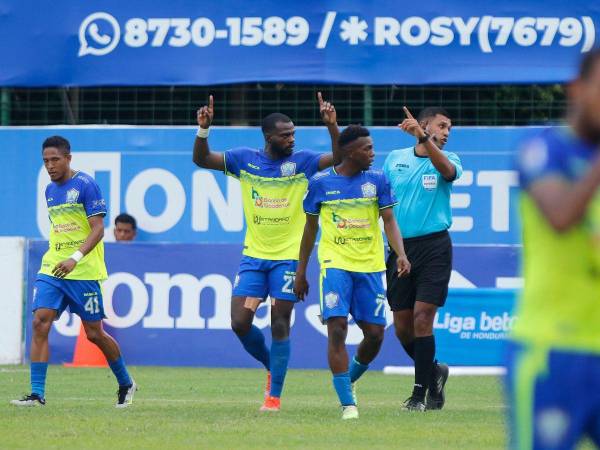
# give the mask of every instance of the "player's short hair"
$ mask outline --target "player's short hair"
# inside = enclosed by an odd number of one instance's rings
[[[70,154],[71,147],[69,141],[61,136],[52,136],[45,139],[42,145],[42,151],[47,148],[52,147],[57,148],[64,155]]]
[[[262,124],[262,130],[263,134],[270,134],[276,129],[277,123],[281,122],[288,123],[292,122],[291,118],[284,114],[276,112],[278,113],[272,113],[268,115],[263,119]]]
[[[429,119],[433,118],[438,115],[441,115],[450,119],[450,115],[444,108],[440,107],[427,107],[420,111],[419,116],[418,114],[417,121],[420,123]]]
[[[365,127],[361,125],[357,124],[351,124],[346,127],[341,133],[338,140],[338,147],[343,148],[352,142],[362,137],[366,137],[370,136],[369,130]]]
[[[588,79],[592,72],[595,65],[600,59],[600,47],[596,47],[585,54],[581,61],[579,69],[579,79]]]
[[[126,213],[121,213],[116,217],[114,222],[116,227],[117,223],[120,223],[131,224],[133,229],[136,230],[137,226],[136,219],[132,216]]]

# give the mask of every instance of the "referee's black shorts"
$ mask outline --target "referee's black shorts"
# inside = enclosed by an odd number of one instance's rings
[[[415,300],[436,305],[441,307],[445,304],[452,267],[452,245],[449,232],[445,230],[427,235],[404,239],[405,252],[411,265],[411,274],[400,278],[397,275],[396,253],[391,249],[386,263],[387,297],[392,311],[399,311],[409,309],[414,309]]]

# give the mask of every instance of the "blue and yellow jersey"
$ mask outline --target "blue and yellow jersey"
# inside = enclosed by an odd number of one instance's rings
[[[559,233],[551,227],[528,192],[530,186],[541,180],[558,179],[573,183],[585,176],[593,161],[600,155],[593,146],[582,141],[566,128],[552,128],[525,142],[519,151],[518,166],[522,191],[520,200],[523,234],[523,273],[525,281],[517,311],[518,318],[513,331],[514,339],[553,347],[600,353],[600,193],[593,199],[580,223],[565,232]]]
[[[275,160],[269,158],[261,151],[249,148],[238,148],[225,152],[225,160],[226,174],[238,178],[241,183],[243,208],[247,226],[243,255],[270,260],[298,260],[299,250],[305,219],[302,209],[302,200],[305,194],[309,178],[317,172],[321,153],[304,150],[298,151],[287,157]]]
[[[88,218],[97,215],[106,215],[106,204],[99,188],[94,179],[85,173],[77,172],[74,176],[63,184],[51,183],[47,186],[45,194],[51,226],[48,252],[44,255],[39,273],[53,276],[52,271],[56,264],[68,258],[76,251],[87,238],[91,231]],[[107,274],[104,258],[104,248],[102,240],[74,267],[76,268],[64,278],[75,280],[106,280]]]
[[[383,171],[389,180],[393,191],[399,203],[394,209],[395,216],[404,237],[408,238],[421,236],[449,229],[452,223],[450,200],[453,180],[449,181],[445,180],[428,157],[422,157],[415,154],[413,146],[409,148],[391,151],[384,163]],[[449,152],[443,152],[455,167],[456,171],[455,180],[461,177],[463,171],[460,159],[456,154]]]
[[[391,192],[389,183],[382,172],[374,171],[363,171],[351,178],[337,174],[333,167],[311,178],[304,204],[306,214],[319,215],[322,230],[318,253],[321,269],[334,268],[357,272],[379,272],[386,269],[382,233],[379,226],[379,210],[394,206],[396,202]]]

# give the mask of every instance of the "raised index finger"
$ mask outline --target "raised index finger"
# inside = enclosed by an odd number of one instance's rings
[[[403,106],[403,110],[408,119],[414,119],[414,118],[406,106]]]
[[[211,109],[213,109],[214,100],[213,99],[213,95],[209,95],[209,103],[208,107]]]
[[[319,104],[320,105],[324,104],[323,103],[323,100],[321,92],[317,92],[317,96]]]

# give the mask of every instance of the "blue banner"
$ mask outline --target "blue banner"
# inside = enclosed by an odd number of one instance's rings
[[[18,214],[7,214],[0,224],[0,235],[18,235],[35,238],[47,237],[49,226],[43,192],[49,180],[41,159],[41,144],[46,137],[55,134],[63,135],[71,141],[73,152],[72,167],[96,177],[107,201],[109,213],[105,223],[108,228],[105,238],[110,241],[112,235],[111,226],[116,215],[125,210],[138,220],[139,240],[162,242],[219,242],[242,243],[244,232],[241,191],[238,181],[219,172],[200,169],[192,163],[192,149],[196,130],[191,127],[86,127],[11,128],[0,128],[0,146],[7,169],[0,192],[0,204],[5,212],[18,211]],[[454,223],[451,230],[454,243],[461,245],[515,246],[520,244],[516,203],[518,182],[512,161],[517,143],[531,128],[512,128],[458,127],[453,129],[446,149],[457,153],[462,160],[464,175],[455,182],[452,198]],[[261,147],[264,139],[258,128],[216,128],[211,132],[210,143],[212,150],[223,150],[242,145]],[[374,168],[381,168],[385,158],[391,150],[414,145],[414,140],[394,127],[373,127],[372,132],[376,153]],[[296,148],[309,148],[319,151],[330,151],[330,139],[325,128],[300,128],[296,136]]]
[[[257,363],[246,353],[230,328],[230,300],[233,283],[241,253],[241,244],[156,244],[106,244],[106,261],[110,276],[103,286],[107,330],[119,343],[126,359],[130,364],[154,365],[222,367],[259,367]],[[514,292],[510,290],[472,289],[451,289],[446,306],[438,312],[434,323],[438,358],[453,365],[501,365],[503,342],[513,323],[512,309],[514,301]],[[319,322],[318,285],[318,269],[314,254],[308,269],[308,279],[312,288],[307,301],[297,304],[292,319],[292,352],[290,366],[296,368],[326,368],[327,329]],[[50,336],[50,362],[55,363],[71,362],[80,325],[78,317],[65,312],[52,328]],[[383,349],[371,367],[380,369],[387,365],[411,365],[394,334],[391,313],[387,310],[387,328]],[[36,274],[47,245],[45,241],[30,241],[28,249],[27,312],[31,312],[31,302]],[[455,269],[466,272],[481,260],[481,254],[462,251],[455,258]],[[254,323],[270,337],[270,305],[267,301],[260,307]],[[348,337],[349,353],[353,354],[363,335],[356,324],[350,323]],[[27,355],[29,351],[31,331],[31,316],[27,313]],[[502,263],[502,257],[492,257],[491,264]],[[480,286],[489,286],[484,279],[475,279]]]
[[[431,84],[563,82],[572,76],[581,53],[589,51],[598,40],[600,21],[600,4],[582,0],[564,1],[560,0],[507,2],[462,0],[419,2],[342,0],[290,2],[228,0],[202,3],[182,0],[167,2],[149,2],[141,0],[72,2],[65,0],[47,2],[0,0],[0,58],[3,63],[0,80],[2,86],[177,85],[206,85],[255,81],[377,84]]]

